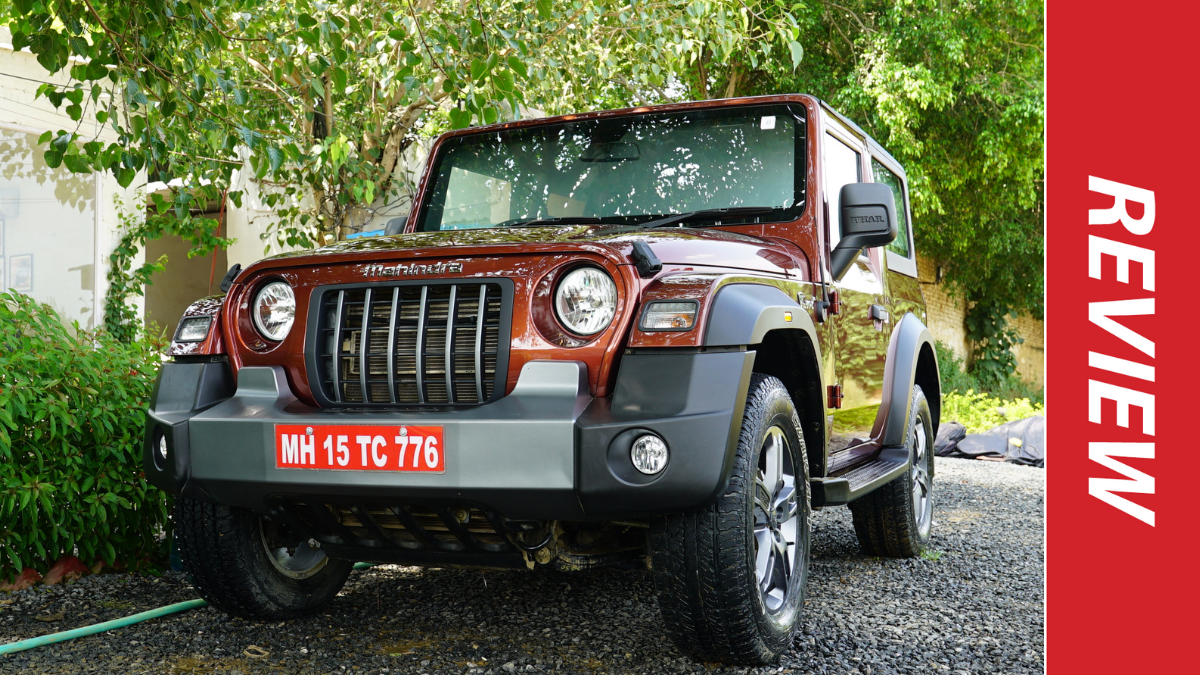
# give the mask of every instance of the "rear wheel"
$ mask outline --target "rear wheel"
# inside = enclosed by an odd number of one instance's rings
[[[755,373],[751,380],[734,467],[727,489],[714,505],[690,513],[658,519],[652,526],[650,537],[653,573],[658,600],[669,635],[680,649],[699,660],[760,666],[775,660],[789,647],[796,632],[808,569],[810,538],[810,506],[807,461],[797,413],[785,386],[776,379]]]
[[[248,619],[277,620],[296,618],[316,612],[328,603],[342,587],[352,568],[350,561],[332,559],[300,537],[245,509],[204,503],[180,497],[176,500],[175,529],[183,565],[200,595],[215,607],[227,613]]]
[[[933,443],[932,418],[926,398],[919,386],[914,386],[913,401],[906,437],[912,463],[908,472],[873,492],[849,504],[856,533],[863,551],[868,555],[892,557],[915,557],[923,553],[931,538],[933,499]]]

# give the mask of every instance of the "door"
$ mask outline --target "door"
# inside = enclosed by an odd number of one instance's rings
[[[868,439],[882,398],[887,344],[887,317],[884,309],[883,260],[880,248],[863,252],[841,281],[832,283],[841,301],[840,311],[833,317],[835,338],[835,384],[841,385],[841,408],[830,408],[832,416],[830,447],[831,455],[847,447]],[[827,237],[831,251],[840,238],[839,193],[843,185],[863,181],[863,166],[864,149],[861,143],[832,120],[827,120],[825,132],[822,137],[823,185],[827,210]],[[831,471],[856,462],[852,457],[841,456],[831,459]]]

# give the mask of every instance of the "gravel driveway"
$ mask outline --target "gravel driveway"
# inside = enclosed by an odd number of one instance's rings
[[[532,672],[615,673],[755,672],[760,673],[1041,673],[1043,669],[1044,470],[1014,465],[938,458],[933,551],[921,560],[870,559],[859,552],[847,508],[837,508],[815,514],[813,558],[802,630],[793,648],[776,667],[752,670],[697,664],[681,656],[663,636],[648,573],[595,572],[574,574],[424,570],[388,566],[355,573],[328,613],[303,621],[261,624],[232,619],[210,608],[193,610],[125,629],[0,657],[0,672],[57,673],[489,673]],[[107,573],[66,585],[0,595],[0,644],[101,621],[195,597],[188,583],[178,573],[154,580]]]

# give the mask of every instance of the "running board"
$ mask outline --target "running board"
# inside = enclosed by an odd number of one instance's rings
[[[909,449],[902,447],[889,447],[883,449],[876,459],[853,468],[845,473],[835,477],[817,478],[810,481],[813,507],[844,505],[861,497],[905,474],[910,468]]]

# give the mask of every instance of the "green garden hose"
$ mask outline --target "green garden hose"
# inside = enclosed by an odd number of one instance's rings
[[[0,655],[9,654],[63,641],[95,634],[124,627],[144,621],[208,605],[207,601],[200,599],[195,599],[161,607],[125,617],[61,632],[49,634],[12,643],[0,645]],[[375,566],[370,563],[355,563],[354,570],[360,570]]]

